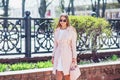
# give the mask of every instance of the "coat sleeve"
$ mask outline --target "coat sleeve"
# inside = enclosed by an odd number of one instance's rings
[[[77,56],[76,48],[77,36],[76,30],[77,29],[73,28],[71,34],[72,32],[72,45],[71,43],[72,51],[72,58],[75,58],[76,60]]]
[[[57,48],[57,42],[55,37],[56,33],[55,31],[54,34],[54,44],[53,48],[52,57],[54,57],[56,48]]]

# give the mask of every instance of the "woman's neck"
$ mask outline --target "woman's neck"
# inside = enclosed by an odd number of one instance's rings
[[[66,27],[68,26],[62,26],[59,28],[64,29],[68,28]]]

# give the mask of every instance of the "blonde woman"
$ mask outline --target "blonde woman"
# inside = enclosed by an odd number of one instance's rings
[[[59,19],[58,24],[55,30],[54,35],[54,46],[52,58],[53,68],[53,72],[56,76],[56,80],[62,80],[64,76],[64,79],[66,80],[70,80],[70,74],[71,64],[72,64],[76,65],[77,63],[76,59],[77,57],[76,48],[76,44],[77,36],[76,31],[74,27],[70,26],[68,15],[67,15],[63,13],[62,13]]]

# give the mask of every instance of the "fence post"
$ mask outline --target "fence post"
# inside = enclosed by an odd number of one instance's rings
[[[30,13],[31,12],[27,11],[26,10],[24,19],[25,23],[24,27],[25,29],[25,57],[31,57],[31,20]]]

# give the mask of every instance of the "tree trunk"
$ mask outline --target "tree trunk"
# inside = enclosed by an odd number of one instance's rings
[[[100,0],[98,0],[96,13],[97,13],[97,17],[100,17]]]
[[[104,0],[103,0],[103,4],[102,11],[102,17],[106,16],[105,15],[106,5],[107,3],[106,2],[108,1]]]
[[[41,18],[44,18],[45,16],[47,6],[46,5],[46,0],[40,0],[40,6],[38,10]]]
[[[95,35],[97,34],[93,35],[92,42],[92,58],[93,62],[99,62],[97,55],[97,35]]]
[[[75,15],[74,10],[74,0],[71,0],[71,9],[72,15]]]
[[[2,3],[3,1],[3,5],[4,9],[3,7],[4,12],[3,16],[6,17],[8,17],[8,10],[9,4],[9,0],[3,0]]]
[[[25,0],[22,0],[22,17],[24,17],[25,9]]]

